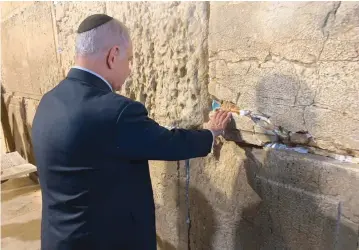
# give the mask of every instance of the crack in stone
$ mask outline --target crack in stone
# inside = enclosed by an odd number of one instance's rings
[[[333,16],[333,22],[334,22],[336,18],[336,14],[338,10],[341,5],[341,1],[340,1],[333,4],[333,9],[328,12],[321,27],[322,33],[325,38],[321,49],[319,53],[318,58],[317,60],[320,61],[321,56],[326,44],[329,39],[330,34],[328,28],[328,22],[331,16]]]
[[[298,88],[295,95],[294,100],[293,106],[294,105],[296,105],[298,100],[298,98],[301,88],[301,84],[298,84]]]
[[[276,97],[266,96],[258,95],[258,98],[269,99],[274,100],[289,101],[292,99],[290,98]]]
[[[227,64],[231,63],[234,64],[234,63],[249,62],[255,61],[259,62],[259,59],[256,57],[250,57],[248,58],[244,58],[237,60],[234,61],[221,58],[219,59],[212,59],[211,58],[210,63],[218,61],[222,61],[226,63]]]
[[[251,64],[250,64],[245,74],[246,76],[248,74],[251,68]]]
[[[285,57],[281,57],[280,55],[276,54],[271,54],[271,59],[272,57],[272,55],[281,59],[280,60],[279,62],[284,61],[298,65],[300,65],[300,66],[308,68],[315,67],[317,66],[317,60],[316,60],[313,62],[304,62],[299,60],[293,59],[289,59]]]
[[[310,106],[306,106],[304,107],[303,108],[302,117],[303,121],[303,125],[305,129],[305,131],[308,131],[308,127],[307,126],[305,117],[306,109],[307,108]]]
[[[241,93],[239,92],[237,93],[236,102],[235,103],[237,104],[241,95]]]
[[[359,57],[359,55],[358,56],[353,58],[353,59],[341,59],[337,60],[339,59],[331,60],[320,60],[320,62],[358,62],[359,60],[359,58],[358,59],[354,59],[356,58]]]
[[[329,36],[329,31],[327,30],[328,26],[328,23],[330,19],[330,17],[333,17],[333,22],[336,18],[336,14],[338,10],[341,5],[341,1],[338,2],[334,3],[333,4],[333,9],[330,10],[327,14],[321,27],[322,32],[325,37],[328,38]]]

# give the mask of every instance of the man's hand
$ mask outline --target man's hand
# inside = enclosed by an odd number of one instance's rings
[[[216,110],[213,116],[211,116],[209,121],[205,126],[206,129],[211,130],[214,136],[222,135],[226,127],[230,121],[232,116],[230,112],[220,110]]]

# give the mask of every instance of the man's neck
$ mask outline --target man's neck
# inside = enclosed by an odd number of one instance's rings
[[[102,76],[100,75],[102,74],[97,73],[97,72],[83,66],[77,65],[73,66],[73,68],[75,68],[85,71],[94,75],[104,81],[109,87],[112,92],[113,90],[113,88],[111,84]]]

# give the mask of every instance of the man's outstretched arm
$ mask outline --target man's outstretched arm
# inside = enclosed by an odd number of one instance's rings
[[[133,102],[128,105],[119,116],[116,125],[117,152],[121,157],[136,160],[162,160],[173,161],[206,156],[211,150],[214,138],[223,127],[226,126],[230,118],[228,113],[222,112],[221,115],[217,115],[217,119],[213,118],[213,120],[210,124],[209,129],[197,130],[174,129],[170,130],[160,125],[148,117],[148,113],[145,107],[140,102]]]

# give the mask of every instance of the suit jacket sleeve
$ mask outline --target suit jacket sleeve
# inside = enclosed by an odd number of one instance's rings
[[[116,129],[117,139],[117,151],[119,156],[133,160],[162,160],[173,161],[206,156],[211,151],[213,140],[212,132],[208,130],[195,130],[175,129],[169,130],[163,127],[148,117],[148,113],[145,107],[140,102],[132,102],[122,111],[117,120]]]

